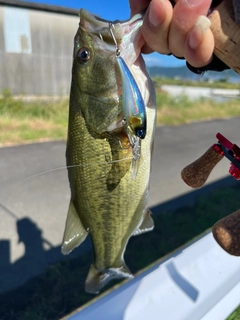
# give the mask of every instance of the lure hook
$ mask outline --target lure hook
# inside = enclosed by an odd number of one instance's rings
[[[130,143],[130,141],[128,147],[124,147],[120,139],[119,141],[118,139],[120,147],[122,150],[128,150],[132,147]]]
[[[110,22],[108,28],[106,27],[102,28],[100,32],[99,31],[98,35],[102,42],[103,40],[104,42],[102,34],[103,30],[107,30],[106,29],[109,31],[115,45],[116,49],[116,57],[119,57],[121,53],[121,52],[118,46],[116,38],[114,34],[114,24]]]
[[[99,34],[98,34],[100,39],[102,40],[100,41],[104,41],[102,35],[100,31]]]
[[[109,26],[109,30],[113,40],[116,47],[116,57],[119,57],[121,53],[120,49],[119,49],[114,33],[113,29],[114,31],[114,26],[110,21]]]

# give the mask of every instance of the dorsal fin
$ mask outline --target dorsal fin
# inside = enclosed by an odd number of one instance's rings
[[[67,254],[71,252],[72,250],[78,246],[84,241],[88,234],[83,225],[77,213],[74,205],[71,199],[69,206],[66,222],[62,245],[62,249],[61,250],[63,254]]]

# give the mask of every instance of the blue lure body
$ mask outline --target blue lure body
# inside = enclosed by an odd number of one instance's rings
[[[121,56],[117,56],[117,65],[118,65],[122,80],[122,100],[124,119],[126,121],[126,125],[132,132],[136,136],[141,139],[145,139],[147,127],[146,114],[146,109],[145,104],[138,86],[131,72],[125,62]]]

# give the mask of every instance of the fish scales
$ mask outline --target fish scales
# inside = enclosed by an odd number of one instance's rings
[[[83,165],[69,170],[69,179],[74,182],[71,188],[75,194],[81,184],[85,187],[78,191],[79,196],[73,199],[75,207],[79,208],[79,214],[85,227],[91,233],[92,241],[99,244],[95,248],[95,254],[98,259],[96,262],[97,267],[101,269],[110,266],[120,267],[122,262],[114,263],[117,259],[122,259],[119,254],[126,245],[128,238],[138,225],[143,215],[143,211],[147,205],[145,197],[146,189],[148,187],[149,161],[142,161],[138,176],[133,180],[131,174],[131,159],[114,164],[111,163],[112,159],[111,148],[107,139],[101,140],[92,139],[90,135],[86,138],[83,134],[87,132],[83,127],[83,133],[81,134],[80,126],[76,123],[78,129],[73,139],[70,139],[76,152],[72,156],[71,164],[83,163]],[[78,151],[75,147],[77,143],[81,139],[87,144]],[[128,151],[120,149],[122,156],[122,160],[128,156]],[[119,182],[121,175],[121,171],[127,171],[125,177]],[[111,170],[115,170],[111,180],[108,181],[108,177]],[[119,144],[116,140],[115,145],[119,151]],[[116,184],[114,191],[110,188]],[[139,201],[141,194],[144,198]],[[80,156],[81,162],[79,159],[76,155]],[[143,157],[145,156],[143,147]],[[107,156],[110,161],[106,161]],[[72,150],[71,146],[67,146]]]
[[[90,234],[94,249],[94,261],[90,269],[86,282],[86,291],[96,293],[112,278],[132,276],[124,261],[124,252],[129,239],[132,235],[151,230],[153,226],[147,206],[148,199],[152,140],[155,122],[155,94],[150,80],[146,74],[143,62],[136,66],[136,71],[131,71],[139,73],[139,68],[143,68],[141,78],[145,87],[148,82],[149,88],[145,89],[143,96],[146,100],[147,126],[147,134],[141,145],[141,155],[139,168],[137,176],[133,180],[131,171],[132,161],[132,148],[129,144],[125,129],[121,123],[122,116],[120,75],[117,68],[116,63],[114,43],[108,45],[104,52],[105,42],[93,33],[88,34],[85,29],[87,24],[96,23],[96,17],[90,15],[85,11],[81,11],[80,18],[80,27],[75,38],[75,43],[70,100],[68,137],[66,154],[71,192],[71,198],[62,247],[62,252],[66,254],[82,243],[88,234]],[[87,48],[91,54],[91,59],[82,65],[78,60],[78,56],[80,48]],[[106,29],[107,23],[101,19],[100,27]],[[135,39],[139,32],[133,20]],[[134,57],[137,61],[141,47]],[[79,58],[85,58],[87,51]],[[128,33],[128,41],[133,41]],[[108,128],[112,128],[114,123],[115,127],[108,132]],[[140,229],[143,223],[144,228]],[[125,25],[129,28],[126,21]]]

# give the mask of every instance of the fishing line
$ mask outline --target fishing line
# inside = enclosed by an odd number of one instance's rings
[[[117,160],[115,160],[107,162],[88,163],[86,164],[79,164],[67,166],[63,166],[61,167],[55,168],[42,172],[32,175],[9,186],[1,190],[4,190],[2,191],[16,187],[19,184],[29,180],[43,175],[49,173],[62,170],[65,169],[69,169],[79,167],[95,166],[102,165],[106,164],[105,165],[122,162],[123,161],[132,160],[132,157],[126,157],[128,158],[124,158]]]

